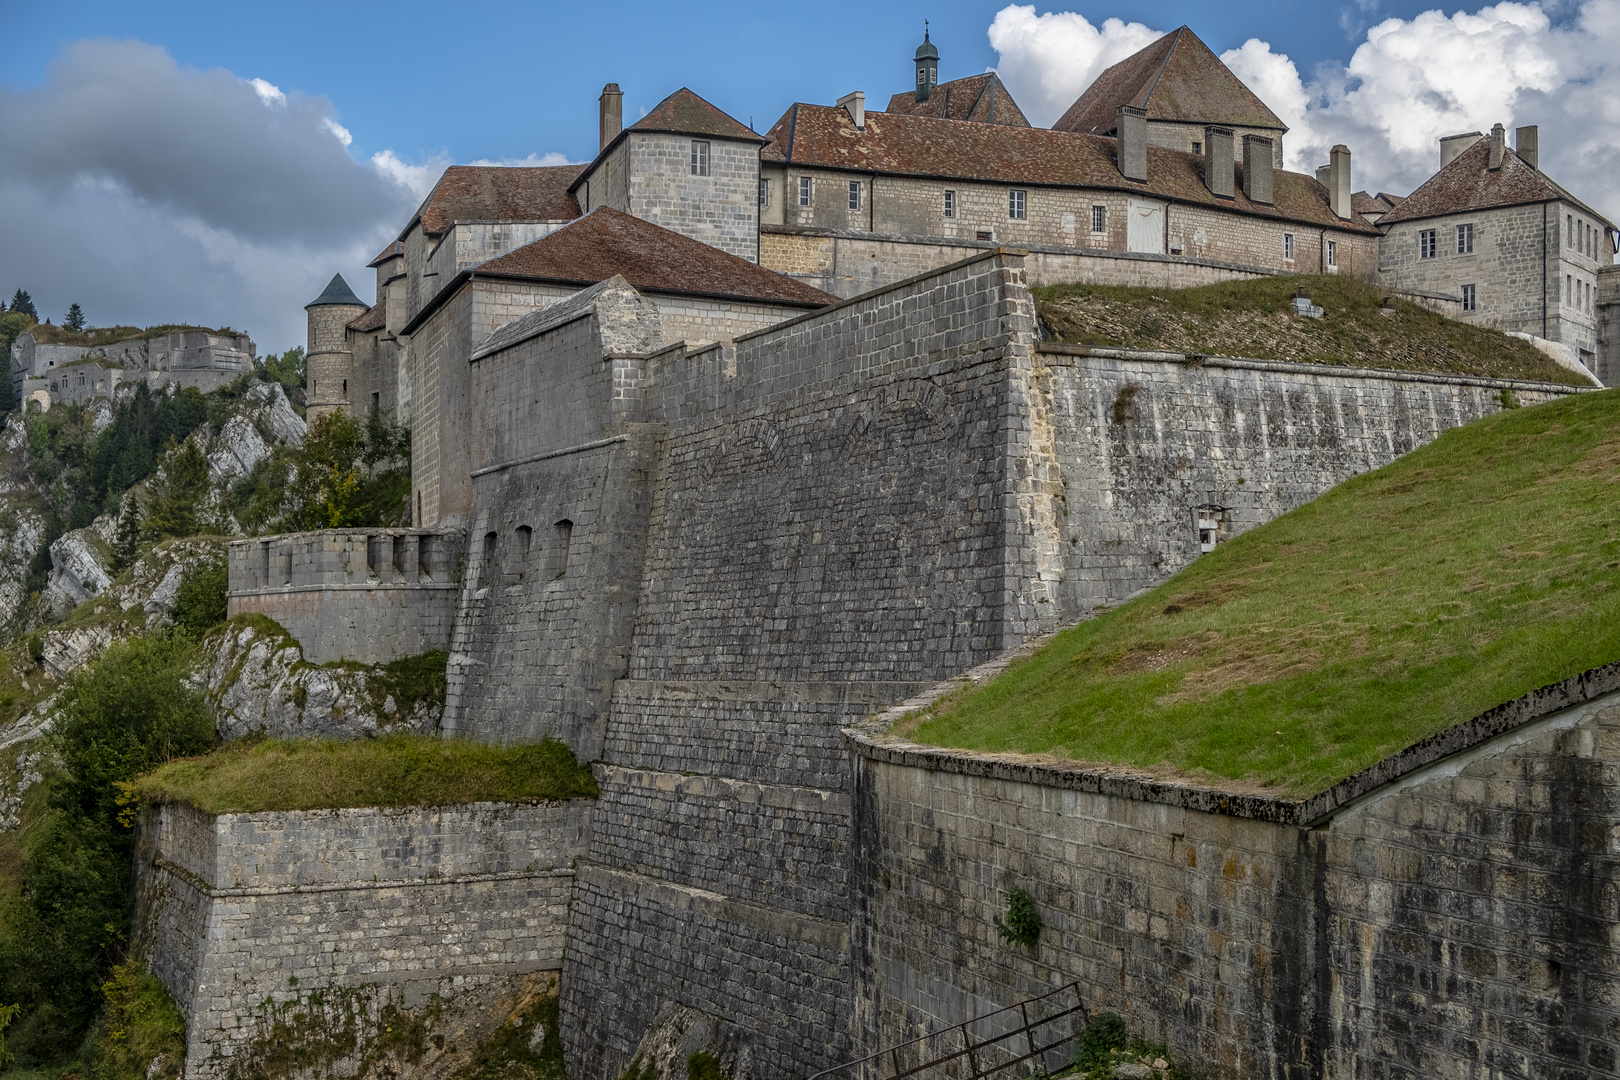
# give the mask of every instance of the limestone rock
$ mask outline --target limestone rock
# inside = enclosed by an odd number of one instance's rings
[[[112,586],[108,594],[123,610],[139,605],[145,613],[147,626],[151,627],[166,622],[179,587],[187,571],[204,562],[223,561],[226,557],[226,542],[212,538],[192,537],[167,541],[143,553],[130,570],[129,575]]]
[[[43,656],[41,664],[48,672],[58,678],[63,678],[76,669],[96,659],[117,637],[112,627],[107,625],[88,626],[48,630],[43,635]]]
[[[6,622],[14,618],[19,611],[26,597],[25,586],[29,565],[39,550],[44,534],[44,521],[37,512],[16,506],[7,499],[8,512],[0,515],[0,622]],[[8,493],[0,488],[0,498]]]
[[[305,421],[294,411],[280,384],[255,382],[249,390],[249,398],[261,406],[258,416],[277,440],[295,445],[301,444],[307,432]]]
[[[256,465],[270,454],[270,448],[249,420],[241,416],[233,416],[226,421],[219,435],[214,441],[214,448],[208,455],[210,479],[215,485],[230,482],[251,472]]]
[[[1113,1074],[1116,1080],[1152,1080],[1156,1072],[1150,1065],[1142,1064],[1122,1063],[1114,1067]]]
[[[92,400],[87,410],[87,416],[92,430],[98,433],[111,424],[114,410],[112,401],[104,397],[99,397]]]
[[[234,623],[204,643],[209,668],[207,684],[220,735],[226,739],[257,733],[279,738],[316,737],[348,739],[388,732],[430,733],[436,730],[442,713],[442,703],[420,703],[405,715],[377,681],[375,669],[315,666],[305,661],[297,642],[267,622],[263,624]]]
[[[92,526],[63,534],[50,547],[52,569],[41,601],[43,609],[58,617],[64,616],[76,606],[100,594],[112,582],[109,570],[110,554],[103,539]]]

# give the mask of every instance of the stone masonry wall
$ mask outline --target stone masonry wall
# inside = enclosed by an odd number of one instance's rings
[[[752,143],[709,137],[631,131],[626,141],[629,146],[629,214],[701,241],[752,262],[758,262],[758,207],[759,146]],[[691,145],[694,140],[709,143],[709,175],[691,174]]]
[[[1620,868],[1610,837],[1620,826],[1620,695],[1611,694],[1525,724],[1384,785],[1325,818],[1293,824],[1190,808],[1194,799],[1213,805],[1220,792],[1137,785],[1110,777],[952,751],[950,761],[863,745],[855,789],[857,1041],[870,1051],[1078,979],[1088,1007],[1118,1011],[1140,1033],[1166,1042],[1197,1078],[1256,1078],[1613,1075],[1620,1032],[1620,923],[1610,886]],[[1034,894],[1044,925],[1037,948],[1010,947],[995,931],[1014,886]]]
[[[252,1057],[272,1051],[270,1030],[292,1010],[308,1010],[312,997],[362,994],[424,1018],[433,1034],[466,1040],[468,1026],[498,1027],[506,1018],[487,1006],[535,973],[560,968],[574,861],[586,846],[590,801],[559,803],[210,815],[174,805],[149,808],[143,817],[137,869],[137,926],[153,931],[145,944],[151,968],[168,986],[188,1018],[187,1080],[252,1074]],[[357,1063],[331,1062],[339,1074]]]

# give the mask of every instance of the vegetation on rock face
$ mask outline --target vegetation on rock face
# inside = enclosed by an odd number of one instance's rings
[[[486,801],[515,802],[596,797],[597,787],[590,768],[577,762],[567,745],[555,740],[506,747],[428,736],[392,735],[353,741],[305,740],[238,740],[202,757],[170,761],[136,782],[135,790],[148,801],[183,803],[213,814],[362,807],[437,806]]]
[[[1535,380],[1576,385],[1591,385],[1526,342],[1494,330],[1457,322],[1347,276],[1325,275],[1236,281],[1180,290],[1091,285],[1065,285],[1033,290],[1041,317],[1061,342],[1273,360]],[[1290,299],[1301,287],[1324,312],[1323,319],[1293,315]]]
[[[185,1028],[183,1018],[167,987],[138,961],[130,960],[116,966],[101,991],[107,1004],[95,1032],[95,1080],[179,1080],[185,1057]]]
[[[1527,692],[1620,659],[1620,391],[1605,391],[1500,413],[1452,431],[1384,468],[1354,478],[1302,507],[1219,546],[1152,592],[1061,634],[1029,659],[917,719],[912,737],[927,743],[983,750],[1047,754],[1297,797],[1316,793],[1404,748]]]
[[[343,413],[325,414],[312,425],[302,447],[278,449],[233,486],[227,502],[240,523],[251,533],[409,524],[410,517],[408,504],[410,439],[408,429],[389,421],[374,407],[363,424]]]

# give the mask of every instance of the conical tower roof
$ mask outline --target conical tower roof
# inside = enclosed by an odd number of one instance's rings
[[[319,297],[310,303],[305,305],[306,309],[317,306],[355,306],[363,309],[369,307],[355,295],[340,273],[336,273]]]
[[[919,60],[929,59],[938,60],[939,56],[938,50],[930,41],[928,32],[925,28],[925,40],[916,51],[914,59]]]

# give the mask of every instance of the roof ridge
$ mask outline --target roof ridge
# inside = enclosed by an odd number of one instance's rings
[[[1173,38],[1165,54],[1164,59],[1155,75],[1143,99],[1143,109],[1146,107],[1164,74],[1179,45],[1182,33],[1188,29],[1185,23],[1173,33]]]

